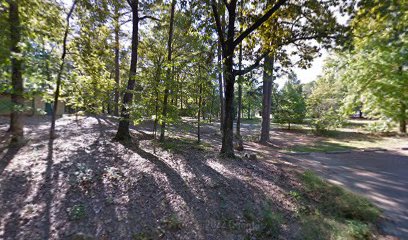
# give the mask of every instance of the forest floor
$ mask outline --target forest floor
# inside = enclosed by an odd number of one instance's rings
[[[168,141],[161,143],[154,141],[151,132],[151,123],[142,124],[132,130],[134,141],[126,143],[112,142],[117,125],[116,119],[107,117],[80,117],[78,122],[74,117],[67,116],[57,120],[57,133],[59,137],[52,141],[48,140],[49,119],[45,117],[27,118],[25,131],[28,142],[22,147],[8,147],[8,118],[0,118],[0,239],[326,239],[338,237],[345,239],[365,239],[370,238],[393,239],[376,233],[379,211],[366,200],[321,180],[311,172],[304,172],[297,167],[281,160],[297,146],[306,146],[330,140],[324,137],[317,139],[307,133],[275,129],[270,146],[259,145],[254,141],[259,130],[256,124],[243,123],[243,133],[246,150],[237,154],[236,160],[219,158],[220,136],[217,124],[205,124],[202,128],[202,143],[196,143],[194,123],[186,121],[170,128]],[[244,154],[256,152],[258,159],[248,159]]]

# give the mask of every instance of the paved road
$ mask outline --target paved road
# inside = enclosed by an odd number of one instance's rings
[[[358,152],[331,154],[321,153],[314,153],[307,155],[285,155],[284,158],[289,161],[307,168],[313,169],[332,182],[346,187],[353,191],[364,195],[373,201],[379,207],[384,210],[384,215],[386,219],[382,227],[385,233],[404,239],[408,239],[408,151],[386,151],[384,152]]]

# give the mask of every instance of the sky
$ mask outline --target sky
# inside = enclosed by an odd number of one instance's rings
[[[325,49],[321,50],[322,55],[319,57],[315,58],[313,62],[311,67],[307,69],[293,68],[293,70],[297,75],[298,79],[302,82],[300,83],[306,83],[311,82],[317,79],[318,76],[322,74],[323,67],[324,63],[324,61],[328,56],[329,54]],[[282,79],[276,79],[276,82],[281,86],[285,83],[286,79],[284,78],[280,78]]]

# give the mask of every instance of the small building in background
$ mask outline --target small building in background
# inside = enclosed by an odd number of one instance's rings
[[[53,103],[45,100],[44,96],[38,94],[32,96],[25,101],[25,105],[24,114],[29,116],[42,115],[51,115],[53,110]],[[12,103],[11,102],[11,95],[8,93],[0,93],[0,116],[6,116],[10,115]],[[65,111],[65,103],[62,101],[58,101],[57,116],[62,116]]]

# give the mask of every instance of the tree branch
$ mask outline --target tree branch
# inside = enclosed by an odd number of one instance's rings
[[[217,5],[215,1],[216,0],[211,0],[211,4],[213,12],[213,16],[216,23],[216,28],[220,41],[221,46],[223,51],[225,50],[225,41],[221,23],[220,16],[218,12]]]
[[[241,70],[233,70],[234,75],[239,76],[244,75],[254,70],[260,66],[260,62],[269,54],[272,52],[270,51],[268,51],[266,52],[256,59],[255,63],[248,67]]]
[[[273,51],[270,50],[264,53],[255,60],[255,63],[250,66],[247,67],[247,68],[240,70],[233,70],[233,73],[237,76],[245,75],[246,74],[256,69],[260,66],[260,62],[269,54]],[[331,38],[335,38],[337,36],[331,35],[333,36],[324,36],[320,35],[316,34],[318,35],[305,36],[297,37],[298,38],[293,38],[287,41],[278,44],[277,48],[287,45],[295,43],[298,41],[307,40],[312,40],[321,37]]]
[[[228,0],[223,0],[224,4],[225,4],[227,9],[228,9],[228,12],[230,10],[229,7],[230,6],[228,2]]]
[[[256,29],[260,26],[272,16],[287,0],[278,0],[278,2],[261,17],[254,23],[239,35],[234,41],[234,46],[236,46],[242,42],[243,40],[244,39]]]
[[[139,17],[140,22],[141,21],[147,19],[151,19],[157,21],[161,21],[161,20],[155,17],[151,16],[141,16],[143,17]]]

